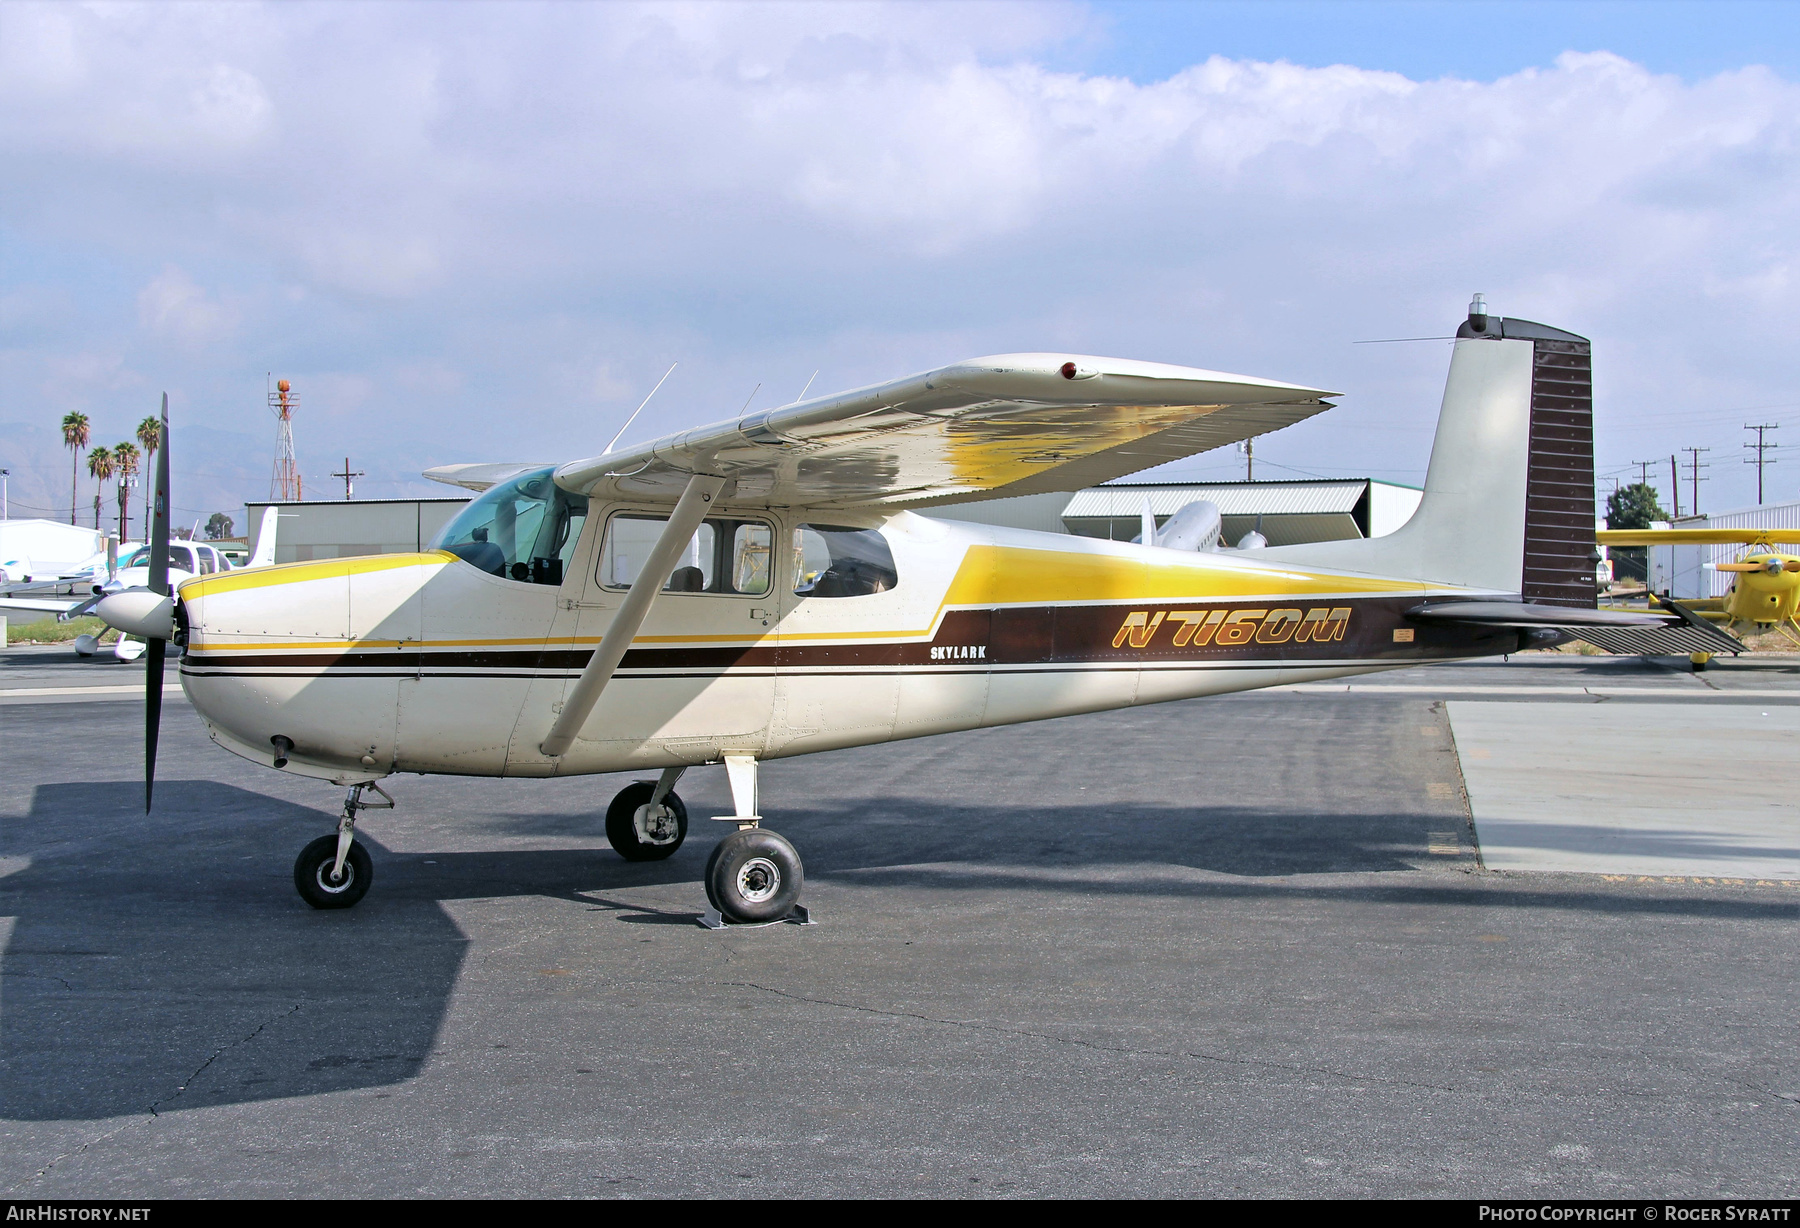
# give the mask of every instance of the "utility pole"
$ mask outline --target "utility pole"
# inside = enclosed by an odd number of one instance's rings
[[[4,468],[0,468],[0,520],[9,520],[9,503],[7,487],[7,479],[11,470]]]
[[[1254,481],[1254,454],[1253,450],[1254,436],[1245,440],[1243,444],[1244,453],[1246,458],[1246,481]]]
[[[1678,521],[1681,517],[1681,511],[1679,497],[1679,477],[1677,465],[1677,457],[1672,453],[1669,459],[1671,475],[1671,486],[1673,506],[1672,517]]]
[[[1640,485],[1648,485],[1648,477],[1647,475],[1649,466],[1656,463],[1653,459],[1649,461],[1634,461],[1629,463],[1636,465],[1640,468]]]
[[[340,472],[334,472],[331,476],[343,478],[345,482],[345,501],[351,500],[353,496],[353,480],[358,477],[367,475],[361,471],[351,471],[348,456],[344,460],[344,470]]]
[[[1689,452],[1691,458],[1689,463],[1692,486],[1692,507],[1689,514],[1696,516],[1700,514],[1698,508],[1698,484],[1704,480],[1711,480],[1700,477],[1701,469],[1711,466],[1700,461],[1700,453],[1712,450],[1706,447],[1689,447],[1680,450]]]
[[[1770,430],[1779,429],[1779,424],[1747,425],[1743,429],[1757,432],[1757,439],[1755,443],[1747,443],[1742,446],[1755,451],[1755,459],[1745,458],[1744,464],[1754,463],[1757,468],[1757,502],[1760,506],[1764,501],[1764,465],[1778,463],[1773,459],[1765,459],[1765,452],[1773,449],[1776,445],[1765,442],[1765,433]]]

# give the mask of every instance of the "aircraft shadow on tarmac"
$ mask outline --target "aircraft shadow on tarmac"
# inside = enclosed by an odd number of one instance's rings
[[[7,821],[6,855],[29,855],[30,865],[0,880],[0,914],[16,917],[0,971],[0,1115],[17,1120],[90,1119],[389,1085],[414,1075],[432,1048],[467,942],[450,917],[433,900],[377,891],[351,914],[315,913],[293,892],[290,858],[320,828],[320,812],[228,785],[204,781],[159,782],[155,821],[143,820],[141,787],[124,783],[68,783],[39,786],[27,818]]]
[[[85,1119],[390,1086],[414,1076],[432,1049],[468,945],[443,901],[530,895],[574,900],[612,921],[690,926],[703,901],[698,880],[718,826],[696,818],[687,844],[666,863],[627,863],[591,839],[597,816],[504,812],[469,818],[468,826],[516,835],[587,830],[586,848],[395,854],[365,833],[377,876],[372,894],[348,913],[315,913],[293,892],[289,857],[320,829],[321,812],[226,784],[191,780],[159,784],[156,822],[144,822],[137,785],[119,782],[40,785],[27,818],[7,822],[7,856],[28,855],[31,864],[0,881],[0,914],[17,917],[0,969],[0,1115],[17,1120]],[[1446,828],[1448,816],[1399,807],[1392,813],[1318,815],[1297,808],[1153,805],[950,805],[899,796],[882,802],[785,808],[774,825],[802,848],[811,877],[843,884],[1216,900],[1284,894],[1444,907],[1447,926],[1470,908],[1516,907],[1793,918],[1800,908],[1787,899],[1628,894],[1568,886],[1489,885],[1458,875],[1398,875],[1420,862],[1426,830]],[[693,912],[615,898],[630,887],[691,883]],[[1270,882],[1270,878],[1333,873],[1377,872],[1375,880]]]

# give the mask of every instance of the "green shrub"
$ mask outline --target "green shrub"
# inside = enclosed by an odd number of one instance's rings
[[[97,617],[83,616],[64,622],[58,622],[53,615],[45,615],[30,622],[17,622],[17,614],[8,614],[8,642],[13,645],[37,643],[59,643],[68,642],[83,634],[99,635],[105,630],[99,641],[103,644],[111,644],[117,639],[117,631],[106,628],[105,623]]]

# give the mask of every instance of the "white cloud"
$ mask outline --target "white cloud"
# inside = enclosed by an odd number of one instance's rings
[[[200,348],[228,337],[237,328],[238,313],[209,295],[180,268],[170,265],[140,291],[136,299],[140,325],[156,337],[190,348]]]
[[[684,368],[644,416],[667,427],[732,413],[755,381],[838,387],[985,351],[1063,346],[1251,371],[1350,389],[1343,409],[1262,448],[1274,463],[1406,472],[1422,468],[1443,356],[1431,347],[1350,347],[1350,340],[1444,331],[1477,288],[1498,307],[1595,336],[1606,449],[1628,456],[1706,440],[1664,439],[1633,426],[1638,408],[1800,402],[1786,332],[1794,313],[1800,88],[1758,68],[1686,84],[1600,52],[1488,83],[1210,59],[1154,84],[1047,71],[1032,57],[1089,20],[1071,6],[771,5],[35,7],[0,5],[0,152],[11,172],[0,223],[29,253],[19,285],[78,250],[142,284],[137,319],[152,338],[210,350],[218,403],[254,395],[270,366],[338,372],[383,412],[333,423],[348,445],[417,452],[419,462],[513,453],[518,431],[539,432],[546,455],[592,443],[596,399],[626,413],[675,357]],[[0,380],[45,378],[54,339],[0,357]],[[81,302],[104,317],[108,279],[93,275]],[[415,373],[450,368],[455,382],[438,387]],[[61,324],[73,351],[91,320]],[[133,359],[148,371],[168,358],[147,348]],[[209,294],[179,268],[206,269]]]

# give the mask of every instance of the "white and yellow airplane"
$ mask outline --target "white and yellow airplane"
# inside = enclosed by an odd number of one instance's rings
[[[661,772],[618,793],[605,819],[611,845],[628,860],[667,858],[684,841],[689,818],[673,786],[688,768],[724,763],[737,824],[708,861],[705,891],[724,923],[771,922],[795,911],[804,871],[792,844],[762,825],[756,766],[769,758],[1506,652],[1568,638],[1573,627],[1658,622],[1654,616],[1595,611],[1588,342],[1564,331],[1482,312],[1459,329],[1423,500],[1412,522],[1387,538],[1241,551],[1182,550],[935,520],[909,510],[942,502],[1073,489],[1275,430],[1328,409],[1323,390],[1185,367],[1064,354],[995,356],[666,437],[639,448],[556,465],[464,465],[429,474],[481,492],[424,552],[274,566],[193,578],[106,597],[101,616],[152,641],[146,806],[153,777],[163,640],[179,647],[181,684],[215,743],[260,764],[348,788],[339,829],[307,845],[294,869],[299,893],[319,908],[349,907],[369,889],[371,861],[354,839],[356,817],[395,772],[541,777],[642,770]],[[167,448],[158,453],[157,508],[167,507]],[[151,542],[167,556],[166,514]]]

